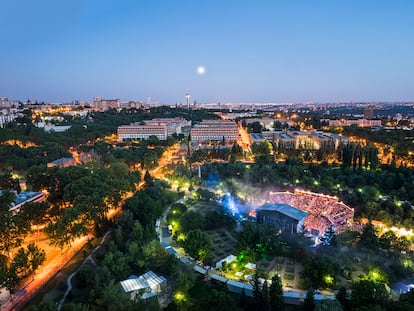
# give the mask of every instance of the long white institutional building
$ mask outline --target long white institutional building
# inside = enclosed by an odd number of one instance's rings
[[[160,140],[165,140],[174,134],[181,134],[183,127],[191,126],[191,121],[188,121],[183,118],[180,117],[176,118],[159,118],[145,121],[142,123],[134,123],[129,125],[119,126],[117,132],[119,142],[128,139],[147,139],[151,136],[155,136]],[[190,129],[191,141],[199,143],[214,141],[225,141],[226,143],[237,141],[239,137],[239,131],[237,123],[234,121],[222,120],[204,120]]]
[[[191,129],[190,133],[192,142],[222,141],[229,142],[237,141],[239,136],[239,132],[238,127],[235,121],[219,120],[203,120],[202,122],[196,125]]]
[[[156,136],[160,140],[166,140],[168,136],[172,136],[174,134],[182,134],[182,127],[191,125],[191,121],[188,121],[180,117],[175,118],[158,118],[144,121],[144,124],[139,123],[135,123],[118,127],[117,133],[118,135],[118,140],[121,141],[128,139],[142,139],[146,140],[151,136]]]

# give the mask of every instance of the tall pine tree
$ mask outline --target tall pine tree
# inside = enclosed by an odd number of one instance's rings
[[[282,285],[280,277],[276,274],[272,277],[272,284],[270,285],[269,292],[269,301],[271,310],[275,311],[282,310],[284,302],[283,301],[283,294]]]

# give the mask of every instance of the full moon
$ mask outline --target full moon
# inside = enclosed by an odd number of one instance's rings
[[[198,66],[197,69],[197,74],[200,75],[204,75],[206,71],[205,67],[203,66]]]

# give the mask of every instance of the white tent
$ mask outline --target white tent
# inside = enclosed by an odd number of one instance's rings
[[[122,288],[125,293],[129,293],[134,296],[135,296],[137,292],[143,292],[145,295],[140,296],[145,299],[150,296],[154,296],[161,292],[161,286],[166,283],[167,279],[162,276],[160,276],[155,273],[151,271],[149,271],[144,274],[138,277],[133,277],[126,280],[120,282]]]
[[[250,262],[246,264],[245,267],[245,268],[253,270],[256,269],[256,264],[250,263]]]
[[[217,268],[215,269],[219,269],[222,268],[222,264],[225,262],[229,263],[228,264],[236,260],[238,258],[235,255],[231,254],[217,262],[215,267]]]

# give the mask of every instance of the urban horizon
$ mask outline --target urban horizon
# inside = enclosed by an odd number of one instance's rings
[[[189,102],[191,106],[198,105],[204,106],[213,105],[258,105],[256,106],[265,105],[273,105],[277,106],[290,105],[294,106],[301,105],[341,105],[345,104],[360,105],[373,105],[378,104],[385,105],[389,104],[390,105],[400,104],[409,105],[414,104],[414,99],[406,100],[393,100],[389,101],[385,100],[375,100],[367,101],[363,100],[343,101],[340,100],[336,101],[298,101],[294,102],[284,101],[218,101],[207,102],[199,101],[195,98],[189,97],[191,98]],[[10,98],[7,96],[0,96],[0,99],[6,99],[11,102],[30,103],[59,105],[64,104],[89,103],[93,103],[94,98],[100,98],[106,100],[118,100],[121,102],[130,102],[151,103],[155,103],[161,106],[173,106],[177,105],[182,106],[187,106],[186,97],[189,94],[184,94],[182,99],[174,102],[159,102],[156,98],[148,97],[144,99],[126,98],[115,96],[106,98],[98,96],[93,97],[91,100],[87,99],[80,99],[76,98],[60,101],[47,101],[41,98],[34,98],[28,97],[27,99],[17,98]]]

